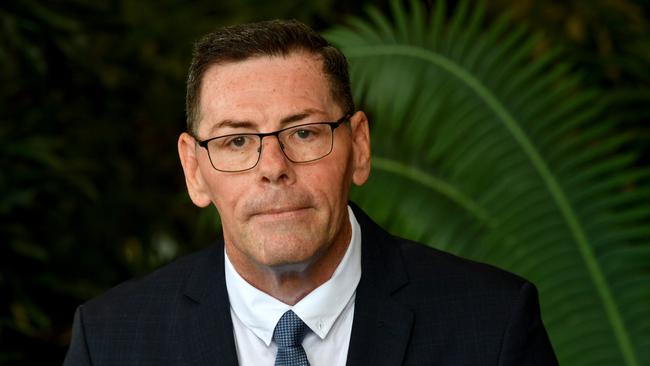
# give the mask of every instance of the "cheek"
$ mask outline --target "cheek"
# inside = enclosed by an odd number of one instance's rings
[[[332,205],[339,205],[342,199],[347,202],[347,194],[351,180],[351,172],[350,165],[341,159],[333,159],[329,161],[326,167],[324,166],[319,169],[314,169],[306,175],[306,186],[310,188],[315,194],[328,201]]]
[[[210,194],[211,200],[218,210],[221,217],[225,218],[233,215],[234,207],[236,206],[238,198],[242,196],[242,188],[246,186],[245,184],[239,183],[230,179],[225,179],[219,176],[219,172],[215,171],[210,165],[209,167],[211,170],[206,173],[206,183]]]

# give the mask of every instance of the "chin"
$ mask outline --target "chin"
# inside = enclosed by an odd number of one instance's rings
[[[286,238],[278,238],[271,243],[268,242],[262,245],[268,255],[265,255],[262,264],[275,269],[282,269],[303,270],[314,262],[320,255],[324,251],[324,247],[313,246],[315,241],[311,240],[288,240]]]
[[[289,245],[286,247],[275,249],[279,249],[273,252],[269,252],[270,256],[267,256],[269,266],[285,265],[300,264],[308,264],[314,261],[318,256],[320,251],[315,248],[308,248]],[[289,248],[297,248],[293,250]]]

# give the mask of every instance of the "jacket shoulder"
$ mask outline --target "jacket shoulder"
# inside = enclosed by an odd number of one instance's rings
[[[129,313],[150,311],[154,309],[162,309],[166,307],[171,307],[178,302],[183,292],[183,287],[194,270],[202,262],[214,258],[214,251],[218,249],[214,245],[207,248],[180,258],[144,276],[126,281],[110,289],[82,305],[87,323],[91,323],[95,320],[113,319],[117,316],[125,316]]]
[[[455,283],[464,287],[477,287],[485,289],[492,287],[496,287],[505,289],[510,288],[516,293],[527,280],[515,274],[491,265],[456,256],[456,255],[401,238],[396,238],[396,243],[399,248],[410,281],[417,283],[427,283],[436,282]]]

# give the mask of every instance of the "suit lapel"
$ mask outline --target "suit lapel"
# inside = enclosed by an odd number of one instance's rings
[[[413,313],[395,300],[391,295],[409,282],[397,245],[389,245],[393,239],[373,222],[355,205],[351,204],[362,229],[362,276],[356,292],[354,318],[347,365],[395,365],[402,364],[404,356],[410,337],[413,321]]]
[[[224,260],[223,245],[218,244],[213,246],[208,255],[202,257],[189,277],[183,291],[188,300],[189,309],[186,313],[187,319],[179,319],[180,323],[186,324],[187,328],[180,332],[182,338],[178,341],[185,343],[184,349],[188,351],[185,359],[194,361],[187,363],[193,365],[234,365],[238,364],[228,297],[224,276]]]

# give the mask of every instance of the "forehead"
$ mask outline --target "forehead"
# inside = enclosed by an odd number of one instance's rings
[[[266,123],[272,123],[292,114],[299,113],[305,110],[320,111],[321,119],[340,113],[332,97],[330,85],[322,67],[322,60],[316,55],[301,52],[282,56],[269,56],[257,57],[238,62],[213,65],[206,72],[202,81],[199,105],[201,120],[198,131],[205,131],[221,120],[228,119],[252,121],[261,126]]]

